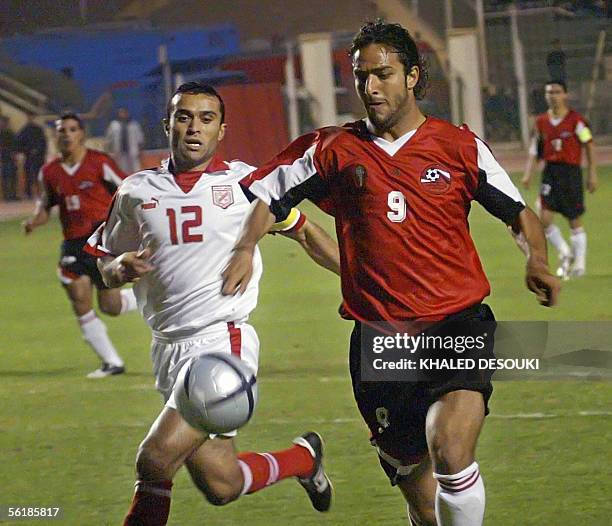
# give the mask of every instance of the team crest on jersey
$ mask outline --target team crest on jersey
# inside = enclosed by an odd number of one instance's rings
[[[351,165],[346,168],[344,173],[346,173],[349,179],[351,186],[355,189],[359,191],[363,190],[366,185],[367,171],[365,167],[360,164],[355,165]]]
[[[429,167],[421,173],[420,182],[422,186],[432,193],[437,194],[445,193],[450,188],[451,180],[451,176],[449,172],[439,167]]]
[[[228,185],[221,186],[213,186],[212,188],[213,204],[223,209],[226,209],[234,203],[234,199],[232,186]]]

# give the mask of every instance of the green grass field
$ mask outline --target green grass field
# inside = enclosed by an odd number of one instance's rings
[[[0,288],[2,296],[0,343],[0,505],[63,506],[65,518],[57,523],[83,526],[118,525],[130,503],[134,483],[133,463],[137,446],[162,406],[154,385],[149,358],[149,332],[137,313],[106,321],[113,338],[127,362],[128,374],[107,380],[87,380],[84,375],[98,364],[80,337],[78,326],[54,274],[61,231],[55,221],[29,238],[22,237],[18,221],[0,223]],[[206,504],[183,470],[176,477],[170,525],[354,525],[405,524],[405,507],[398,491],[388,485],[352,399],[347,369],[347,343],[351,324],[338,318],[339,288],[336,277],[313,265],[288,239],[268,238],[262,244],[265,266],[259,306],[251,319],[261,338],[260,402],[253,421],[238,435],[240,449],[265,451],[284,448],[294,436],[315,428],[327,439],[327,465],[336,487],[335,504],[326,516],[314,512],[300,486],[289,480],[221,509]],[[612,389],[610,383],[569,381],[496,382],[491,408],[477,451],[487,490],[487,524],[497,526],[610,525],[610,404]],[[523,285],[523,259],[501,223],[489,217],[475,204],[470,221],[494,292],[489,300],[499,320],[611,320],[610,295],[612,288],[609,229],[612,220],[612,169],[602,171],[600,192],[588,198],[585,220],[589,238],[588,277],[566,283],[559,308],[542,309]],[[307,213],[331,228],[331,221],[306,204]],[[536,194],[526,193],[531,204]]]

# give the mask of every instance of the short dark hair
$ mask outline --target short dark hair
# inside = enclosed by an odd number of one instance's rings
[[[59,117],[56,122],[59,121],[70,120],[68,119],[74,120],[79,124],[79,128],[84,130],[84,125],[83,121],[79,115],[73,112],[66,112],[62,114]]]
[[[567,92],[567,85],[565,81],[563,80],[556,80],[552,79],[554,80],[550,80],[545,83],[544,87],[555,84],[558,85],[559,85],[563,88],[564,92]]]
[[[399,24],[389,23],[384,22],[384,20],[379,18],[373,22],[369,22],[363,25],[353,39],[349,53],[351,57],[359,50],[371,44],[375,43],[387,45],[397,51],[400,61],[404,66],[406,75],[414,65],[419,67],[419,79],[414,89],[415,99],[420,100],[424,98],[427,86],[428,78],[428,72],[426,63],[424,59],[419,53],[416,43],[408,31]]]
[[[178,94],[186,93],[189,94],[203,94],[215,97],[218,99],[221,113],[221,124],[223,124],[225,119],[225,106],[222,98],[215,88],[208,84],[198,81],[192,81],[181,84],[174,92],[167,103],[166,112],[166,118],[170,118],[172,103],[173,98]]]

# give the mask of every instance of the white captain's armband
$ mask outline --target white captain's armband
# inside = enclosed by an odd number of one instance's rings
[[[590,142],[593,138],[592,134],[590,130],[583,122],[579,122],[576,127],[575,133],[578,138],[580,142],[584,144]]]
[[[270,233],[286,232],[293,232],[297,231],[302,227],[305,222],[306,218],[305,214],[301,213],[297,208],[292,208],[288,215],[286,219],[280,222],[275,223],[270,229]]]

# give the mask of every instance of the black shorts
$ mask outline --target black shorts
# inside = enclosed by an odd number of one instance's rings
[[[428,411],[431,405],[446,393],[464,389],[482,393],[485,405],[485,414],[489,414],[488,403],[493,390],[490,374],[472,370],[454,370],[433,381],[423,382],[361,381],[361,323],[357,321],[351,337],[350,350],[350,370],[354,396],[361,414],[369,428],[371,435],[371,442],[378,450],[380,463],[393,485],[397,484],[417,464],[424,458],[428,450],[425,431],[425,423]],[[474,336],[483,326],[469,322],[488,322],[493,329],[488,331],[483,350],[478,351],[477,358],[493,358],[495,319],[490,308],[484,304],[479,304],[446,318],[446,320],[460,322],[464,334],[473,332]],[[444,320],[432,326],[426,333],[445,336]]]
[[[562,163],[546,163],[542,176],[542,181],[540,191],[540,198],[542,207],[561,214],[570,220],[575,219],[582,215],[585,211],[584,202],[584,187],[581,167]]]
[[[104,283],[97,266],[97,258],[83,251],[83,248],[86,243],[89,236],[64,241],[61,246],[60,258],[58,264],[58,277],[64,285],[68,284],[82,276],[89,276],[92,283],[98,290],[103,290],[108,288]]]

